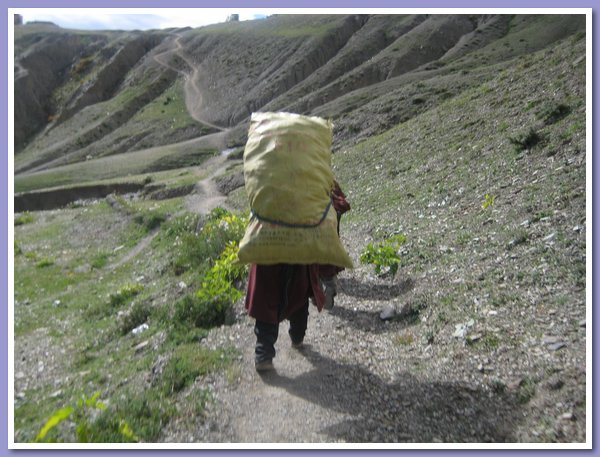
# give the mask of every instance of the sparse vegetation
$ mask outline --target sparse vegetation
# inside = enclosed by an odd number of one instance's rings
[[[100,269],[102,268],[107,264],[110,257],[110,253],[106,252],[100,252],[92,259],[91,263],[91,267],[96,269]]]
[[[120,324],[120,333],[123,335],[127,334],[139,326],[143,324],[147,321],[150,316],[152,311],[150,307],[147,303],[143,302],[134,302],[129,311],[124,315]]]
[[[16,226],[32,223],[34,220],[34,215],[29,212],[25,212],[15,217],[14,224]]]
[[[118,308],[122,306],[129,300],[137,295],[143,290],[143,286],[140,284],[127,284],[119,289],[117,292],[110,294],[109,299],[109,305],[113,308]]]
[[[43,268],[48,267],[54,265],[54,260],[50,259],[51,258],[44,257],[37,262],[36,265],[37,268]]]
[[[105,403],[99,400],[100,392],[96,392],[92,397],[88,398],[83,397],[78,400],[76,405],[63,408],[55,412],[48,420],[35,439],[36,442],[50,442],[75,441],[81,443],[101,442],[100,437],[108,432],[108,430],[99,429],[95,423],[93,417],[94,411],[104,411],[108,408]],[[113,418],[113,423],[110,431],[119,438],[114,442],[136,442],[139,440],[132,431],[127,422],[122,419]],[[61,439],[57,437],[56,427],[67,420],[71,420],[75,426],[75,439],[68,437]]]
[[[541,137],[535,129],[531,128],[526,131],[518,133],[514,136],[509,137],[509,140],[513,145],[516,152],[520,152],[531,149],[541,141]]]
[[[567,116],[571,112],[571,108],[567,105],[563,103],[556,103],[550,102],[543,105],[541,109],[537,112],[537,117],[544,122],[545,125],[553,124],[557,122]]]
[[[399,251],[401,247],[406,241],[406,237],[401,234],[396,234],[378,243],[368,243],[360,257],[360,261],[365,264],[370,264],[374,266],[375,273],[379,275],[388,274],[395,275],[400,265],[400,256]]]
[[[495,200],[495,196],[488,194],[486,194],[484,200],[482,204],[482,209],[485,210],[492,207],[494,204]]]

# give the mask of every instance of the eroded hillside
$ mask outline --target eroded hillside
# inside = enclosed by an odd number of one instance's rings
[[[180,143],[193,139],[208,148],[243,146],[247,121],[252,111],[280,110],[331,117],[336,125],[335,147],[387,130],[489,79],[513,59],[553,46],[560,39],[584,30],[585,16],[570,15],[526,16],[500,15],[282,15],[260,20],[219,24],[203,28],[141,32],[90,32],[66,30],[44,24],[18,26],[15,35],[15,167],[17,174],[35,172],[104,157],[170,145],[178,152]],[[217,140],[199,141],[202,137],[221,132]]]

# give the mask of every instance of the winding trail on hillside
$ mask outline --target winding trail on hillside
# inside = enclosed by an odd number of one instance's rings
[[[230,211],[233,211],[226,202],[227,196],[220,192],[216,183],[215,178],[223,174],[230,164],[226,154],[221,154],[210,159],[203,165],[195,169],[195,173],[199,175],[205,175],[196,184],[193,192],[186,196],[184,200],[185,210],[195,214],[206,215],[210,213],[215,207],[222,207]],[[125,264],[146,250],[150,245],[152,241],[160,231],[158,228],[153,230],[143,238],[119,260],[108,267],[109,270],[113,270]],[[170,217],[177,217],[185,211],[180,211]]]
[[[30,72],[26,69],[17,61],[16,63],[15,61],[14,80],[16,81],[21,78],[26,77],[29,73]]]
[[[231,211],[232,209],[226,203],[227,196],[220,192],[216,183],[215,178],[223,174],[230,164],[227,159],[227,155],[223,153],[210,159],[195,171],[195,172],[206,176],[199,180],[196,185],[194,191],[185,198],[185,205],[187,210],[196,214],[206,215],[213,209],[219,206]]]
[[[220,131],[203,138],[211,138],[213,143],[222,149],[226,147],[225,138],[230,129],[210,122],[204,118],[202,89],[198,84],[198,77],[202,67],[196,64],[184,54],[181,42],[182,34],[175,34],[170,49],[154,57],[158,63],[183,75],[185,100],[186,106],[190,116],[198,122]],[[222,153],[206,162],[199,170],[207,172],[208,176],[198,182],[193,193],[187,196],[185,200],[186,208],[191,212],[203,215],[208,214],[213,209],[219,206],[229,209],[225,203],[227,196],[219,191],[214,178],[224,173],[227,168],[227,154]],[[185,71],[171,64],[172,56],[178,56],[189,70]]]
[[[202,106],[203,102],[202,91],[197,82],[200,71],[200,65],[196,65],[192,60],[187,57],[183,51],[183,47],[181,43],[182,36],[179,34],[174,34],[175,38],[171,40],[171,45],[170,49],[154,56],[154,60],[161,65],[177,72],[183,76],[184,80],[184,85],[185,101],[187,109],[192,118],[198,122],[216,129],[221,132],[225,132],[229,130],[227,127],[219,126],[204,119]],[[173,56],[179,57],[186,65],[190,71],[185,71],[171,63]]]
[[[130,261],[142,252],[149,247],[153,239],[157,236],[160,231],[159,228],[153,230],[147,235],[136,245],[121,258],[116,262],[112,264],[108,267],[108,270],[111,271],[116,269]]]
[[[181,52],[183,48],[180,42],[181,36],[176,34],[176,38],[172,42],[170,49],[154,56],[154,60],[165,67],[176,71],[184,76],[185,83],[184,87],[186,106],[190,115],[198,122],[219,130],[219,132],[186,141],[180,144],[195,144],[200,140],[222,150],[225,148],[225,135],[229,129],[206,121],[202,116],[202,92],[196,82],[199,68]],[[229,165],[226,153],[222,152],[220,154],[210,159],[195,169],[195,173],[203,177],[196,184],[193,192],[185,197],[185,206],[186,210],[196,214],[204,215],[208,214],[215,208],[219,206],[231,210],[226,204],[227,196],[220,192],[214,178],[223,174]],[[119,267],[132,259],[148,248],[159,231],[155,229],[145,237],[117,262],[110,266],[111,270]],[[191,70],[191,74],[173,66],[170,62],[174,55],[180,57]]]

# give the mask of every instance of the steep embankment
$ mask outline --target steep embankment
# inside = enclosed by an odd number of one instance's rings
[[[39,133],[47,124],[55,113],[52,101],[53,92],[69,81],[74,60],[80,55],[107,44],[110,39],[108,34],[85,35],[85,40],[81,35],[63,30],[57,27],[37,27],[32,33],[22,34],[18,27],[15,43],[15,94],[16,94],[14,118],[15,124],[14,139],[16,152],[20,152],[35,134]]]

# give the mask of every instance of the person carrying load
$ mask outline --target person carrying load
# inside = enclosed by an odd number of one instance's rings
[[[248,314],[255,319],[254,332],[256,336],[255,367],[259,372],[272,369],[280,322],[290,320],[289,334],[293,348],[301,348],[305,337],[311,297],[318,311],[331,308],[336,291],[336,275],[345,268],[353,268],[352,262],[339,240],[339,222],[341,215],[350,209],[346,197],[333,177],[331,162],[332,123],[323,119],[288,113],[253,113],[244,155],[245,185],[251,209],[251,218],[240,246],[238,257],[240,262],[251,263],[245,303]]]

